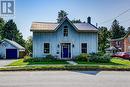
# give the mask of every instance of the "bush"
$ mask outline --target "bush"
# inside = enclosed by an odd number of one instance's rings
[[[55,59],[54,56],[50,55],[45,56],[47,57],[39,58],[32,58],[28,56],[27,55],[24,59],[24,62],[45,62],[57,60],[59,59]]]
[[[46,56],[46,58],[51,59],[55,59],[54,56],[53,56],[49,54],[49,55]]]
[[[95,53],[91,53],[90,56],[89,60],[90,62],[103,63],[109,63],[111,59],[111,55],[109,54],[99,55],[101,54]]]
[[[77,56],[76,55],[76,60],[81,61],[88,61],[89,55],[84,53],[81,54]]]

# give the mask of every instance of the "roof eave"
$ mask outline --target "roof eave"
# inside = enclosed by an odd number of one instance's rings
[[[33,32],[55,32],[57,30],[30,30]],[[97,33],[99,31],[95,30],[77,30],[77,32],[96,32]]]

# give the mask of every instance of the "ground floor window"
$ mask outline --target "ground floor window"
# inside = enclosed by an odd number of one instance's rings
[[[50,53],[50,43],[44,43],[44,53]]]
[[[81,52],[83,53],[87,53],[87,43],[81,43]]]
[[[128,46],[128,50],[130,53],[130,46]]]

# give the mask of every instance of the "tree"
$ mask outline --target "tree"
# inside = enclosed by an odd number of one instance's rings
[[[74,19],[70,22],[75,23],[82,23],[80,19],[76,20],[77,19]]]
[[[124,37],[126,33],[125,30],[126,29],[122,26],[120,26],[120,31],[121,37]]]
[[[130,32],[130,27],[129,28],[128,26],[127,31]]]
[[[58,17],[57,22],[60,23],[64,18],[65,17],[68,15],[67,12],[63,11],[65,10],[60,10],[60,12],[58,12]]]
[[[112,24],[111,27],[111,36],[112,34],[111,38],[114,39],[120,38],[124,36],[125,34],[125,28],[124,27],[119,25],[119,22],[115,19]]]
[[[98,38],[99,50],[104,53],[105,53],[105,49],[109,47],[107,44],[108,44],[108,39],[110,35],[110,34],[107,28],[105,27],[99,27],[98,34]]]
[[[24,46],[25,41],[23,40],[23,36],[22,35],[17,28],[17,26],[13,20],[8,20],[10,21],[6,22],[3,28],[1,33],[2,35],[2,39],[7,38],[5,39],[9,39],[15,41],[21,45]]]
[[[25,48],[27,49],[27,53],[30,54],[32,53],[32,46],[33,48],[32,43],[32,36],[31,36],[27,38]]]
[[[2,30],[3,28],[5,23],[3,19],[4,18],[0,18],[0,41],[2,38],[2,34],[1,36]]]
[[[15,36],[16,36],[18,31],[17,32],[17,28],[16,24],[12,21],[14,20],[10,20],[6,23],[5,24],[2,31],[2,39],[6,38],[11,40],[15,40],[16,39]]]

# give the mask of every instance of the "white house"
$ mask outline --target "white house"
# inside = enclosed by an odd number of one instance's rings
[[[11,59],[23,57],[25,53],[25,48],[20,45],[17,43],[8,39],[3,39],[5,40],[0,41],[0,58],[7,59]]]
[[[78,55],[82,53],[94,53],[98,51],[98,32],[97,28],[93,25],[91,23],[91,19],[89,16],[88,23],[72,23],[66,16],[61,23],[43,22],[33,22],[31,28],[32,33],[33,31],[33,57],[44,57],[49,54],[54,55],[52,56],[57,56],[59,58],[64,59],[69,58],[73,58]]]

